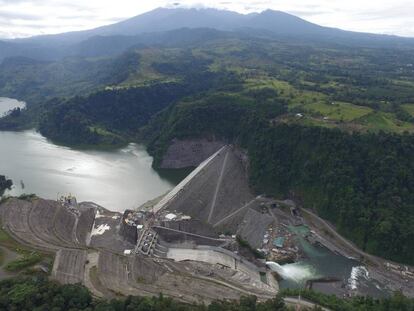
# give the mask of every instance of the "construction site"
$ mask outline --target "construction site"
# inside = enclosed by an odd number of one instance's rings
[[[177,186],[158,201],[134,210],[127,210],[123,213],[112,212],[91,202],[78,203],[74,197],[66,197],[56,201],[33,198],[29,200],[8,199],[0,207],[0,213],[3,229],[18,242],[31,248],[55,255],[51,277],[62,283],[82,283],[97,297],[113,297],[121,295],[153,296],[161,293],[184,302],[209,302],[215,299],[237,299],[244,295],[256,295],[260,301],[274,297],[279,289],[279,282],[284,275],[272,266],[299,261],[304,255],[292,226],[301,227],[305,220],[292,201],[280,201],[261,195],[256,197],[250,189],[247,176],[248,162],[245,154],[233,146],[225,145],[219,147]],[[306,237],[315,240],[318,235],[311,230]],[[407,269],[407,275],[412,272]]]

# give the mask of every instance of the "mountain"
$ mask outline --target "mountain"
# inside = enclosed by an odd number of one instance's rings
[[[62,44],[72,44],[80,42],[94,36],[114,36],[118,35],[129,36],[134,36],[145,33],[161,32],[184,28],[211,28],[219,30],[234,30],[245,26],[244,22],[257,14],[244,15],[234,12],[212,9],[173,9],[159,8],[154,10],[117,23],[84,31],[71,32],[62,34],[52,35],[38,36],[26,39],[20,39],[17,41],[26,42],[34,42]]]
[[[23,42],[50,42],[62,44],[75,43],[82,41],[94,36],[112,36],[116,35],[131,36],[147,33],[160,32],[183,28],[210,28],[227,31],[236,31],[244,29],[258,29],[268,31],[274,34],[281,35],[297,35],[301,36],[310,35],[324,35],[333,38],[336,36],[340,38],[349,37],[386,39],[408,41],[413,41],[414,39],[401,38],[395,36],[370,34],[353,32],[327,27],[323,27],[287,13],[279,11],[267,10],[260,13],[242,14],[225,10],[209,9],[187,9],[179,8],[173,9],[159,8],[154,10],[114,24],[100,27],[90,30],[53,35],[40,36],[20,40]]]
[[[395,48],[412,46],[412,39],[356,33],[322,27],[281,12],[270,11],[247,15],[215,10],[172,10],[160,9],[120,23],[88,31],[4,42],[2,52],[12,53],[11,48],[45,57],[53,51],[56,61],[46,61],[22,56],[5,59],[0,65],[0,95],[25,100],[28,108],[0,119],[0,130],[14,130],[36,127],[46,137],[63,144],[114,146],[125,141],[140,141],[147,145],[155,166],[163,160],[171,143],[195,139],[223,141],[236,144],[248,151],[250,182],[256,192],[296,199],[334,224],[340,232],[365,251],[408,264],[414,264],[414,220],[413,216],[414,196],[414,49]]]
[[[53,60],[72,55],[103,56],[119,53],[137,44],[143,44],[151,40],[152,34],[166,32],[184,28],[190,29],[201,28],[215,29],[219,31],[236,32],[253,36],[270,37],[293,40],[307,40],[313,42],[333,43],[337,44],[372,47],[387,47],[414,48],[414,39],[394,36],[360,33],[320,26],[295,16],[283,12],[270,10],[245,15],[229,11],[213,9],[185,9],[179,8],[173,9],[160,8],[117,23],[89,30],[52,35],[46,35],[8,41],[0,41],[0,60],[7,57],[18,56],[30,57],[42,60]],[[163,36],[157,35],[158,40]],[[165,36],[165,40],[172,41]],[[161,40],[158,44],[164,44]]]

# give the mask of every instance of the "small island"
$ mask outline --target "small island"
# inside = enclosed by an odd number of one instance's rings
[[[7,189],[11,189],[12,184],[13,186],[12,180],[8,179],[3,175],[0,175],[0,196],[3,195],[4,191]]]

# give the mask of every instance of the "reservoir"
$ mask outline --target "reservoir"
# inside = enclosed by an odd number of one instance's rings
[[[144,145],[131,144],[122,149],[108,151],[86,150],[75,150],[67,147],[55,145],[34,130],[19,132],[0,132],[0,174],[4,175],[13,180],[14,185],[11,191],[7,191],[6,194],[16,196],[24,193],[29,194],[33,193],[44,198],[55,199],[59,196],[71,193],[77,197],[78,201],[92,201],[110,210],[122,212],[126,209],[136,207],[165,193],[176,185],[182,177],[179,172],[156,172],[151,166],[153,158],[146,152]],[[12,99],[0,98],[0,115],[15,107],[24,107],[24,103]]]

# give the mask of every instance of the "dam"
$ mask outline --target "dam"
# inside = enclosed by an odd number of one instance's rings
[[[313,266],[298,260],[308,255],[303,239],[290,229],[296,222],[297,213],[291,213],[289,208],[282,208],[280,202],[262,195],[254,196],[249,187],[246,155],[235,146],[225,145],[214,152],[205,161],[177,186],[152,206],[144,206],[139,210],[129,209],[122,213],[110,211],[93,202],[68,203],[31,197],[25,199],[9,198],[0,205],[0,216],[6,232],[18,242],[31,248],[55,254],[52,277],[62,283],[81,283],[88,287],[96,296],[109,297],[117,292],[127,295],[153,296],[160,293],[188,303],[199,302],[208,302],[214,299],[237,299],[243,295],[252,294],[263,300],[273,298],[279,289],[279,284],[287,284],[293,287],[319,275]],[[345,270],[340,278],[346,283],[349,274]],[[285,264],[279,262],[292,259],[297,262]],[[317,257],[317,261],[326,262],[329,258]],[[284,279],[280,283],[275,279],[275,274]]]

